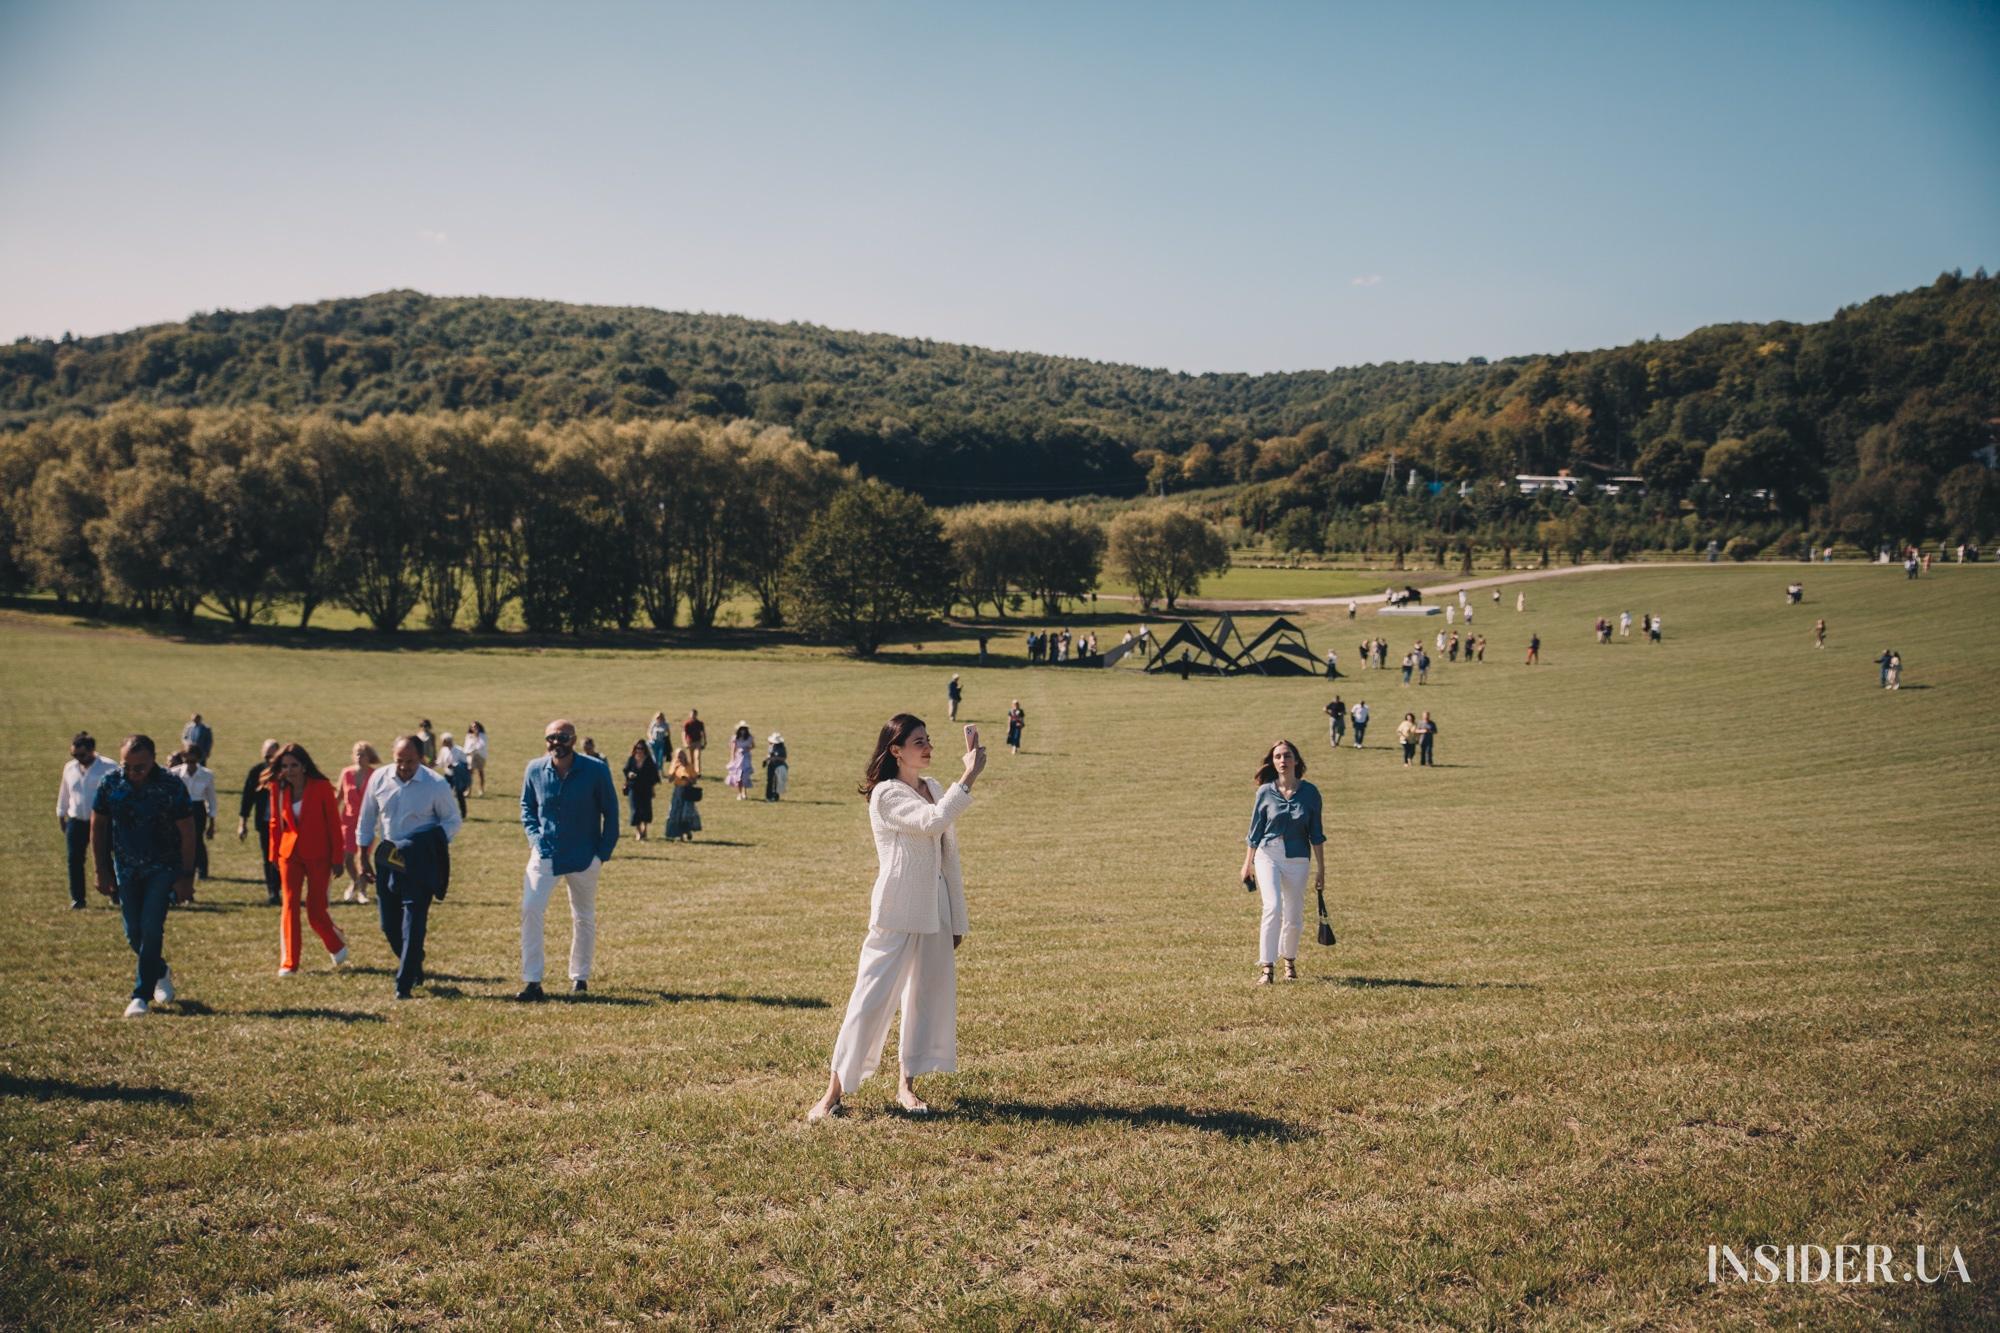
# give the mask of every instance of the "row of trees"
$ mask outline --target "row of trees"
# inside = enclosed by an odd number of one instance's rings
[[[1172,507],[1122,514],[1109,528],[1080,508],[979,506],[938,515],[918,497],[871,480],[783,428],[707,419],[542,426],[479,412],[376,416],[357,423],[249,409],[192,410],[125,408],[99,418],[39,423],[0,438],[0,589],[41,589],[93,613],[109,604],[186,623],[208,604],[242,628],[271,621],[281,606],[295,606],[301,628],[326,604],[349,608],[386,633],[419,619],[428,629],[497,631],[513,607],[529,631],[581,633],[608,627],[712,627],[731,596],[752,597],[761,626],[796,626],[871,654],[892,631],[942,615],[958,600],[1002,614],[1031,596],[1049,613],[1096,590],[1107,558],[1151,602],[1192,592],[1202,572],[1227,567],[1227,551],[1215,527]]]
[[[71,418],[0,436],[0,585],[45,589],[64,602],[94,611],[109,602],[187,622],[206,601],[241,627],[268,621],[281,603],[296,606],[301,627],[329,602],[351,608],[383,632],[402,628],[420,608],[426,628],[496,630],[512,604],[532,631],[583,631],[608,625],[711,626],[724,600],[739,588],[755,595],[762,624],[783,623],[787,559],[816,513],[854,478],[852,470],[784,430],[739,422],[574,423],[546,428],[477,412],[375,417],[359,423],[248,410],[125,409],[94,420]]]

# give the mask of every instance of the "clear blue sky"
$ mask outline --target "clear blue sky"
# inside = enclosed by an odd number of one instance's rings
[[[1551,4],[775,4],[125,3],[0,1],[0,337],[104,332],[214,309],[284,304],[399,287],[733,313],[1193,370],[1267,370],[1589,348],[1736,319],[1822,319],[1844,304],[2000,261],[2000,7],[1959,3]]]

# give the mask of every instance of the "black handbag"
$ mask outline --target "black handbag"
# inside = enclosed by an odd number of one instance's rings
[[[1330,922],[1323,889],[1316,889],[1317,904],[1319,917],[1317,941],[1321,946],[1333,946],[1336,942],[1336,937]]]
[[[690,803],[699,803],[703,797],[703,791],[697,783],[691,783],[686,786],[684,793],[685,800]]]

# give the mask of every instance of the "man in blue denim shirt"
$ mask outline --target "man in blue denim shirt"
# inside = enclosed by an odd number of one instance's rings
[[[530,847],[522,903],[522,974],[525,985],[516,998],[524,1003],[544,1000],[544,918],[557,879],[566,879],[572,915],[573,933],[569,969],[573,993],[587,992],[594,952],[596,890],[602,864],[610,858],[619,836],[618,795],[609,767],[603,760],[575,752],[576,728],[568,719],[557,719],[544,730],[548,753],[526,765],[521,798],[521,816]]]
[[[146,735],[132,735],[121,745],[121,769],[106,776],[96,791],[90,822],[99,893],[115,897],[121,907],[128,941],[137,958],[134,986],[125,1017],[145,1016],[151,1002],[170,1003],[175,995],[171,972],[163,957],[164,925],[170,902],[192,902],[195,855],[192,802],[181,779],[156,764],[154,743]]]

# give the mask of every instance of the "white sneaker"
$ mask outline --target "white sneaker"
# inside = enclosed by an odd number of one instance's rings
[[[153,1002],[161,1004],[168,1004],[173,1002],[176,993],[170,967],[164,973],[154,989]]]
[[[139,998],[133,998],[124,1011],[124,1017],[128,1018],[145,1016],[150,1011],[146,1000]]]
[[[292,976],[296,974],[296,969],[291,967],[281,967],[278,971],[278,976],[283,977]]]
[[[345,967],[349,958],[349,951],[347,946],[343,945],[340,949],[331,956],[331,965],[336,968]]]

